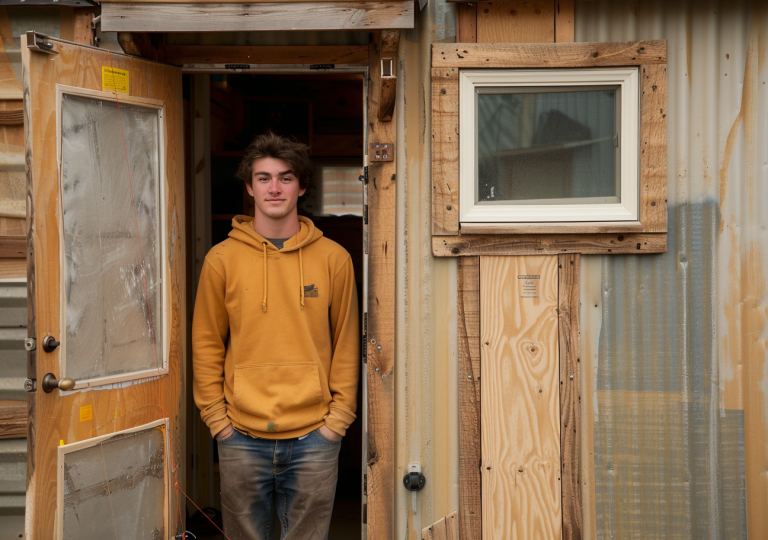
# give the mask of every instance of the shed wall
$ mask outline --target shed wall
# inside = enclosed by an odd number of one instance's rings
[[[635,2],[581,1],[576,3],[576,42],[664,39],[668,41],[668,120],[669,250],[665,255],[582,257],[581,319],[583,367],[582,409],[584,429],[594,432],[583,451],[585,538],[762,538],[768,535],[767,499],[768,423],[766,360],[766,264],[768,215],[761,209],[768,200],[768,98],[765,56],[768,20],[762,4],[738,0],[725,2]]]

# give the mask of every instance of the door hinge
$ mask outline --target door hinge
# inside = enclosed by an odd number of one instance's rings
[[[363,363],[367,365],[367,313],[363,313],[363,330],[362,349],[362,353]]]
[[[309,68],[312,70],[331,69],[335,69],[335,64],[310,64]]]
[[[48,54],[60,54],[53,47],[53,43],[48,36],[32,31],[26,31],[27,47],[30,49]]]
[[[364,475],[363,489],[363,493],[366,497],[367,495],[367,473],[365,474]]]
[[[367,524],[367,503],[365,504],[363,504],[362,515],[362,522],[363,524]]]

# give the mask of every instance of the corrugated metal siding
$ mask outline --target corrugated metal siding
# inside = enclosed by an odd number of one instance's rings
[[[620,41],[640,39],[668,40],[668,118],[669,253],[655,256],[583,257],[581,278],[583,364],[585,372],[582,404],[585,427],[593,429],[594,441],[584,452],[585,538],[739,538],[768,538],[766,510],[768,454],[766,439],[768,411],[765,359],[767,216],[763,208],[768,200],[768,99],[765,56],[768,21],[763,3],[739,1],[719,2],[615,1],[576,2],[576,41]]]
[[[23,389],[23,382],[26,378],[26,352],[24,348],[27,320],[27,293],[25,280],[2,280],[0,284],[0,400],[15,400],[26,401],[26,393]],[[18,539],[23,538],[26,482],[26,466],[27,448],[26,439],[0,439],[0,540]]]

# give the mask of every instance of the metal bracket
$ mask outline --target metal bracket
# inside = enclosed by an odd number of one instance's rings
[[[33,50],[49,54],[58,54],[58,51],[53,50],[53,43],[48,36],[32,31],[26,31],[27,47]]]
[[[369,160],[377,162],[390,162],[394,161],[394,154],[395,148],[393,143],[370,143]]]

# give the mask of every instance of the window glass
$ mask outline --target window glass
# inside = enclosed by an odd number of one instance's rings
[[[476,187],[475,202],[481,204],[555,204],[620,203],[620,179],[618,137],[619,129],[617,108],[621,102],[619,86],[590,87],[494,87],[477,87],[475,96],[476,118]]]
[[[121,104],[119,115],[117,104],[110,101],[64,94],[62,102],[61,135],[61,169],[64,242],[63,280],[66,329],[65,358],[65,375],[77,381],[161,367],[163,346],[160,210],[160,122],[158,109]]]
[[[93,446],[64,454],[63,475],[63,540],[101,540],[118,536],[122,539],[158,539],[167,538],[165,531],[166,487],[165,464],[165,443],[164,430],[160,428],[151,428],[128,434],[118,434]]]

